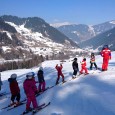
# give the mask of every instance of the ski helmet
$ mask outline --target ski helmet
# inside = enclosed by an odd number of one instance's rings
[[[43,71],[43,67],[41,67],[38,69]]]
[[[10,77],[10,78],[15,79],[17,78],[17,74],[12,74]]]
[[[94,53],[91,53],[91,55],[94,55]]]
[[[33,75],[33,73],[31,72],[27,74],[26,77],[28,79],[32,79]]]
[[[86,61],[86,58],[82,59],[85,61]]]
[[[108,45],[104,45],[104,48],[108,48]]]
[[[33,72],[31,72],[33,77],[35,76],[35,73]]]
[[[77,58],[74,58],[74,61],[77,61]]]

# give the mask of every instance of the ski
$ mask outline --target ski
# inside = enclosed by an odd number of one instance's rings
[[[69,81],[65,81],[60,84],[62,85],[64,84]]]
[[[11,107],[11,105],[7,105],[6,107],[1,108],[1,110]],[[12,106],[13,106],[13,105],[12,104]]]
[[[50,88],[48,87],[43,91],[41,92],[36,94],[36,97],[42,94],[47,90]]]
[[[1,94],[0,92],[0,97],[3,96],[8,95],[6,94],[10,94],[11,93],[3,92]]]
[[[25,111],[20,115],[24,115],[29,113],[33,111],[34,109],[33,108],[29,111]],[[45,106],[45,103],[41,104],[40,107],[39,105],[37,109],[39,109],[44,106]]]
[[[11,110],[20,106],[26,103],[21,103],[18,105],[14,105],[10,107],[12,108],[7,109],[7,111]]]
[[[38,112],[45,108],[51,104],[51,102],[48,103],[43,106],[39,108],[35,111],[32,112],[32,115],[34,115]]]

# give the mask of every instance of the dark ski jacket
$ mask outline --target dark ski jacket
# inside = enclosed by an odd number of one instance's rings
[[[44,74],[42,70],[39,70],[37,74],[39,83],[45,82],[44,77],[44,75],[42,74]]]
[[[77,61],[74,61],[72,64],[73,70],[75,70],[79,71],[79,69]]]
[[[10,89],[12,95],[18,95],[16,94],[20,93],[20,88],[19,90],[18,81],[17,83],[16,79],[10,78],[8,79],[9,83]]]

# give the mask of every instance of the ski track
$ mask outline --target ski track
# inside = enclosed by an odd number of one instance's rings
[[[71,80],[71,76],[73,71],[71,65],[72,62],[67,61],[63,63],[63,72],[65,76],[66,83],[57,85],[50,89],[49,89],[39,96],[38,95],[37,100],[39,105],[45,102],[46,103],[51,102],[50,106],[49,106],[37,113],[35,114],[38,115],[115,115],[115,64],[114,59],[110,60],[109,67],[108,71],[102,72],[98,70],[89,70],[88,69],[89,73],[88,75],[83,75],[77,76],[77,78],[73,80]],[[25,78],[26,73],[30,71],[32,71],[36,72],[40,68],[38,67],[35,68],[22,70],[14,70],[3,72],[2,71],[2,76],[4,79],[3,83],[2,92],[7,91],[5,92],[10,92],[9,89],[7,80],[10,75],[14,72],[18,74],[19,77],[17,78],[19,85],[21,89],[21,99],[22,101],[26,97],[23,90],[23,82]],[[51,61],[43,62],[42,65],[44,67],[44,71],[46,83],[46,87],[54,85],[57,78],[57,72],[55,69],[55,65],[61,63],[59,62],[61,61],[57,60],[55,61]],[[0,110],[0,114],[7,115],[11,115],[15,113],[15,115],[18,115],[22,113],[25,109],[26,104],[9,111],[6,110],[8,109],[2,110]],[[4,98],[0,98],[0,108],[1,108],[9,104],[10,100],[9,96],[8,94],[8,99],[5,95]],[[97,65],[101,68],[102,63],[98,57],[97,61]],[[61,83],[62,79],[60,76],[60,81]],[[89,59],[88,58],[87,63],[89,63]],[[30,115],[33,113],[30,113],[26,115]],[[115,57],[115,53],[112,56]],[[79,63],[79,67],[80,69],[80,65]],[[37,82],[37,78],[36,76],[36,80]],[[7,77],[4,76],[8,75],[7,76]],[[38,88],[38,83],[37,86]]]

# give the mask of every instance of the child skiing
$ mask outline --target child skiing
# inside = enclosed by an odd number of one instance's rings
[[[85,71],[85,75],[88,74],[88,71],[86,67],[86,58],[83,58],[83,59],[81,63],[81,69],[80,74],[83,74],[83,69]]]
[[[90,63],[91,65],[90,66],[90,70],[92,70],[92,69],[93,63],[97,71],[97,66],[95,61],[95,57],[94,53],[91,53]]]
[[[20,91],[17,80],[16,81],[17,75],[18,74],[12,74],[9,79],[8,79],[11,93],[11,104],[9,105],[13,106],[11,105],[18,106],[20,103]],[[15,100],[15,97],[17,102],[13,101]]]
[[[111,59],[111,51],[108,47],[108,45],[105,45],[101,52],[101,55],[103,58],[102,71],[107,71],[108,67],[109,60]]]
[[[64,76],[62,72],[62,69],[63,67],[61,63],[59,67],[58,64],[57,64],[55,68],[56,68],[58,76],[56,82],[56,86],[59,82],[60,76],[62,76],[62,80],[63,84],[65,81],[64,80]]]
[[[1,76],[1,72],[0,74],[0,90],[1,92],[1,87],[3,84],[2,83]]]
[[[74,78],[72,79],[76,78],[77,73],[79,70],[77,60],[77,58],[74,58],[74,60],[72,64],[73,70],[74,70],[72,78]]]
[[[37,88],[35,84],[35,80],[33,78],[33,73],[29,72],[31,73],[29,73],[26,75],[26,79],[23,84],[24,90],[27,97],[26,110],[24,113],[27,113],[32,110],[30,107],[31,102],[32,102],[34,110],[32,111],[35,111],[38,106],[36,98],[35,94],[36,95],[38,93]]]
[[[46,84],[44,78],[44,74],[43,69],[44,68],[40,67],[37,74],[39,83],[39,87],[38,88],[39,92],[43,92],[45,90],[45,86]]]

